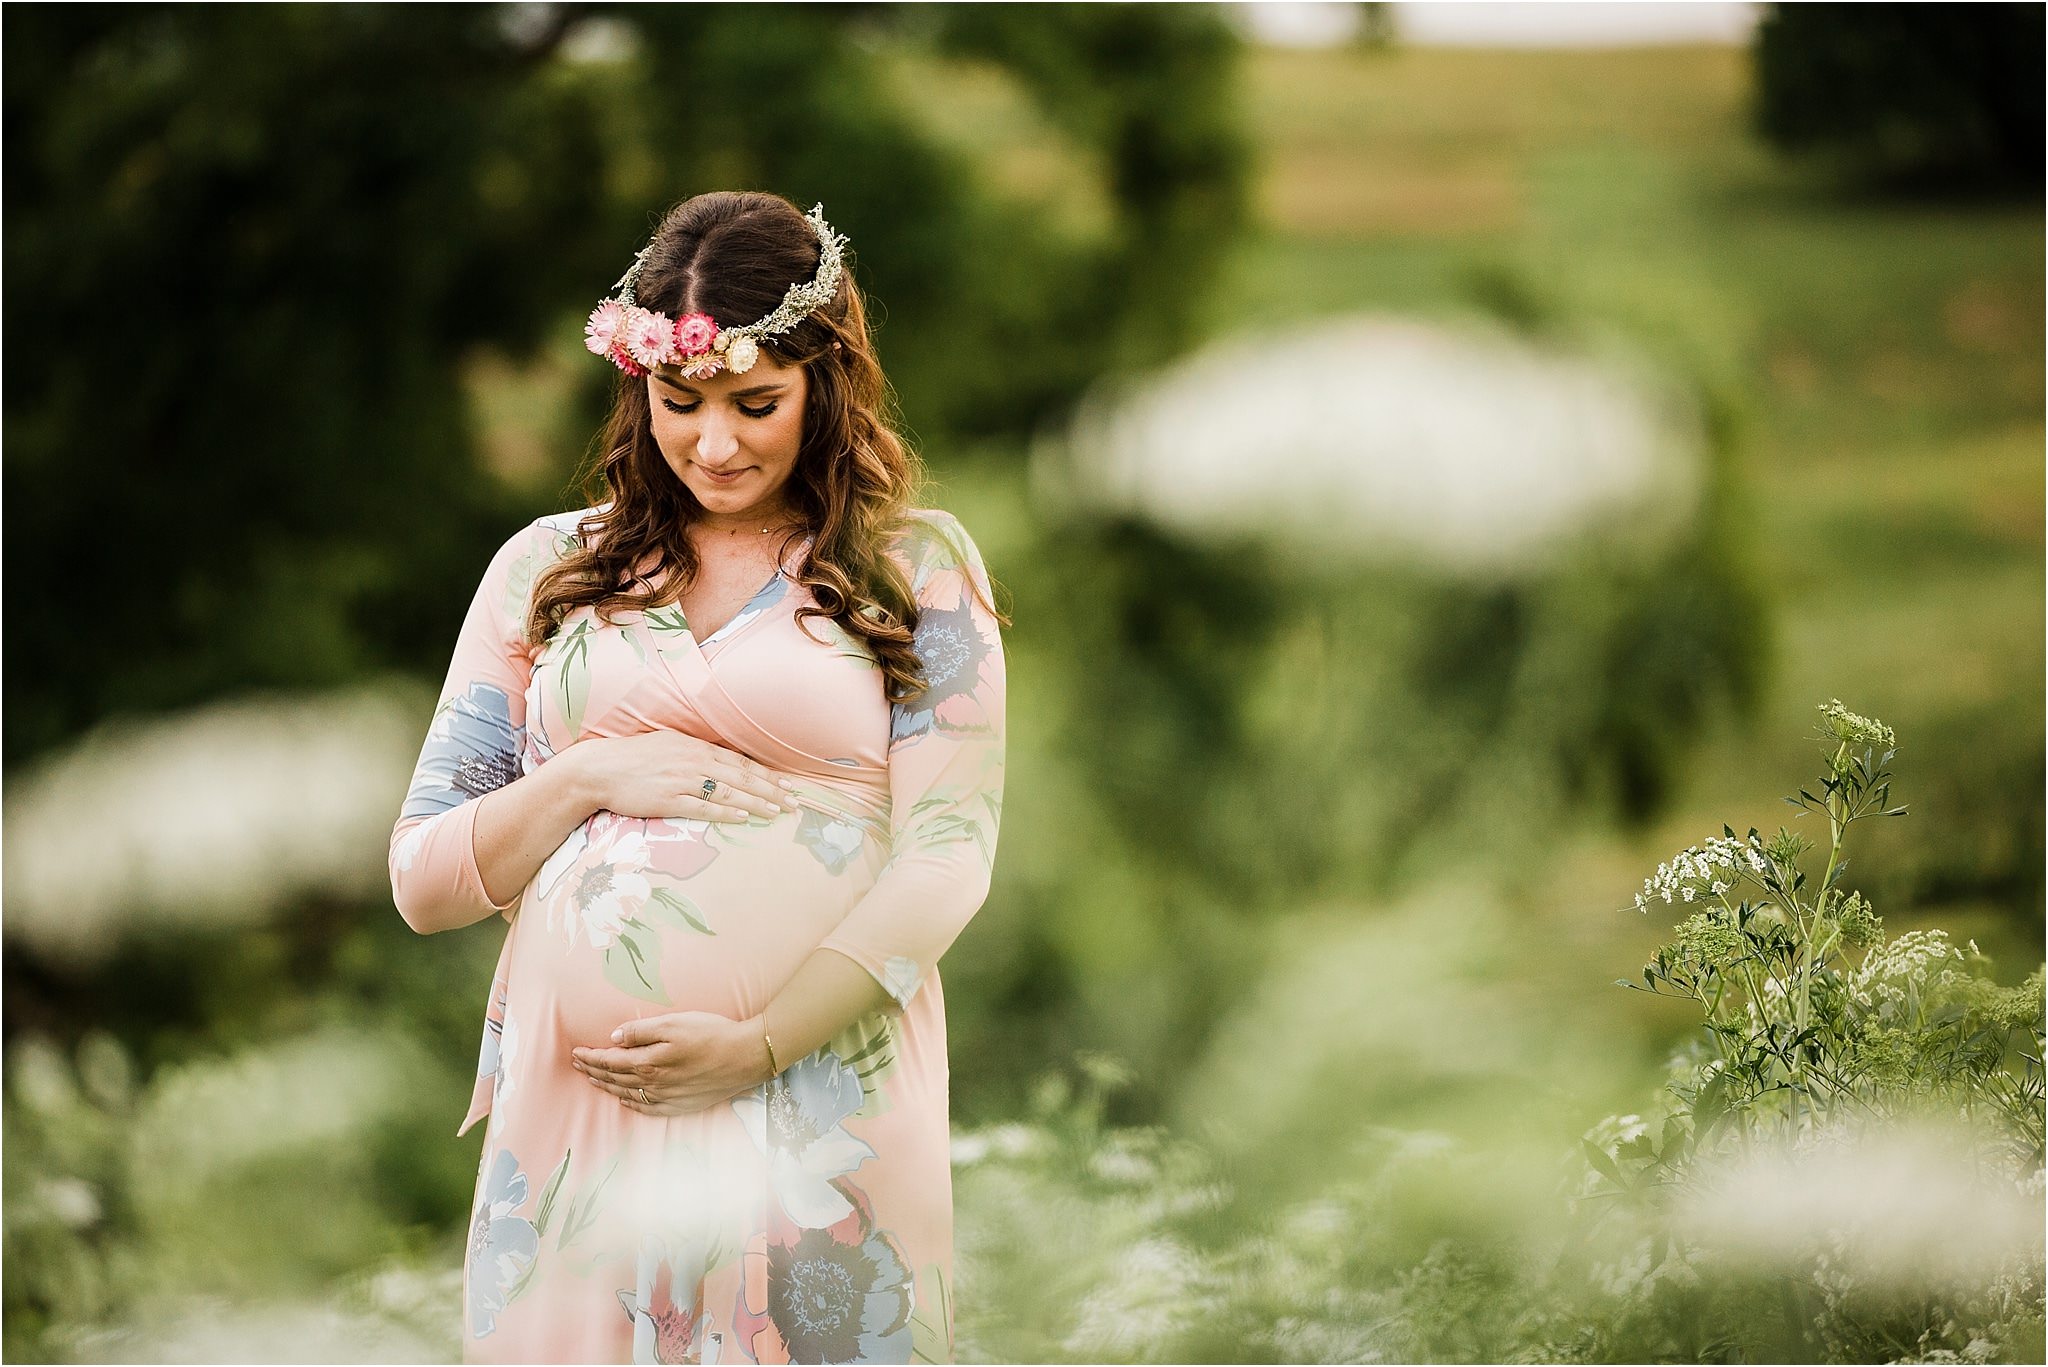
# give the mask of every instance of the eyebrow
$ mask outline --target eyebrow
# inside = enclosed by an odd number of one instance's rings
[[[773,383],[753,386],[728,392],[730,397],[743,398],[782,392],[785,384]],[[673,388],[701,397],[700,391],[656,371],[656,378]]]

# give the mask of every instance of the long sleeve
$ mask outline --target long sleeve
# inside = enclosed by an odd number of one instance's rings
[[[985,898],[990,885],[1003,791],[1005,755],[1005,665],[999,625],[972,588],[994,602],[980,552],[957,519],[941,511],[924,512],[903,545],[920,619],[913,637],[926,685],[920,696],[893,706],[888,758],[892,814],[892,853],[874,885],[821,944],[858,962],[905,1008]]]
[[[520,778],[526,742],[525,694],[533,663],[521,631],[534,575],[552,554],[559,535],[537,520],[509,538],[493,556],[471,602],[390,843],[389,866],[394,903],[407,924],[420,933],[476,922],[495,910],[510,920],[519,896],[502,907],[489,901],[479,873],[473,845],[477,798]]]

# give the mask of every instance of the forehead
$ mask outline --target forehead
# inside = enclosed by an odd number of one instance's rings
[[[709,378],[686,379],[678,367],[666,364],[652,372],[652,379],[662,388],[698,394],[744,397],[754,393],[785,389],[803,383],[804,373],[802,365],[786,365],[772,359],[764,348],[752,367],[744,375],[736,375],[728,369],[721,369]]]

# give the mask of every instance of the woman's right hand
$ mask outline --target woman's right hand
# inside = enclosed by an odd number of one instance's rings
[[[589,738],[565,750],[555,761],[577,756],[601,808],[629,817],[649,819],[687,819],[737,822],[797,810],[788,787],[766,767],[730,749],[675,730],[662,729],[632,736]],[[707,777],[717,783],[708,799],[702,788]]]

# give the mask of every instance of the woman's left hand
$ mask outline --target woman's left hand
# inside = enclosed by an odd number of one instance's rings
[[[755,1087],[772,1076],[761,1032],[756,1022],[741,1022],[710,1012],[688,1011],[628,1020],[615,1035],[614,1048],[572,1048],[572,1064],[596,1086],[618,1098],[627,1108],[651,1115],[676,1115],[702,1110]]]

